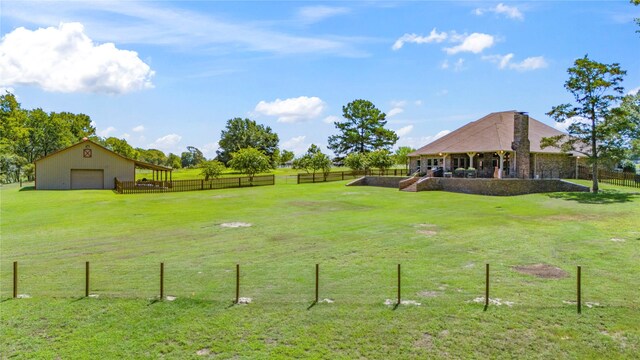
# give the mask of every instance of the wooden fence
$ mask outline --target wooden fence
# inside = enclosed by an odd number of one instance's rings
[[[600,169],[598,172],[598,177],[599,181],[605,183],[614,185],[631,187],[640,188],[640,176],[634,173],[628,172],[618,172],[608,171]],[[592,173],[590,167],[580,166],[578,172],[579,179],[592,180]]]
[[[338,181],[358,178],[366,175],[373,176],[408,176],[407,169],[388,169],[386,170],[377,170],[355,171],[330,172],[326,173],[301,173],[297,174],[297,184],[306,183],[314,183],[321,182]]]
[[[115,178],[115,191],[120,194],[155,193],[176,192],[221,189],[271,185],[275,184],[275,175],[260,175],[262,176],[244,177],[222,178],[206,180],[202,179],[198,180],[151,181],[121,181]]]

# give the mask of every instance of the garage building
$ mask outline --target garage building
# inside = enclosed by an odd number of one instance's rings
[[[38,190],[100,189],[114,189],[114,178],[122,181],[135,181],[135,168],[153,169],[153,177],[160,179],[169,175],[172,169],[127,158],[120,155],[96,143],[85,138],[79,143],[39,159],[35,163],[36,178],[35,187]]]

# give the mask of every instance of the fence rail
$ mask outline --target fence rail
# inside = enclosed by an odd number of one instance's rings
[[[244,177],[222,178],[207,180],[202,179],[165,181],[121,181],[115,178],[115,191],[120,194],[155,193],[176,192],[221,189],[271,185],[275,184],[275,175],[260,175],[262,176]]]
[[[640,176],[634,173],[628,172],[614,172],[600,169],[598,172],[598,177],[599,181],[605,183],[620,186],[624,186],[631,187],[640,188]],[[579,166],[578,177],[585,180],[592,180],[592,173],[591,168],[583,166]]]
[[[355,171],[330,172],[324,173],[301,173],[297,174],[297,184],[308,183],[312,183],[338,181],[352,179],[368,175],[371,176],[409,176],[409,175],[406,169],[389,169],[385,170],[377,170]]]

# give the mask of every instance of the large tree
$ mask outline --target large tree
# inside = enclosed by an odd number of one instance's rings
[[[386,122],[386,114],[377,109],[371,101],[363,100],[355,100],[343,107],[343,116],[347,121],[334,123],[335,127],[340,131],[340,134],[330,136],[328,140],[328,148],[334,152],[337,156],[343,156],[353,152],[365,153],[379,149],[388,149],[395,144],[398,139],[397,134],[393,131],[385,128]]]
[[[109,137],[104,140],[104,144],[106,148],[129,159],[133,159],[137,160],[140,155],[138,151],[131,146],[125,139],[119,139],[115,137]]]
[[[234,118],[227,121],[225,129],[222,130],[220,139],[218,143],[219,147],[217,151],[217,159],[222,162],[227,163],[231,160],[231,154],[245,148],[252,148],[257,149],[263,153],[269,158],[272,167],[276,167],[279,156],[278,146],[279,140],[278,135],[274,133],[270,127],[258,124],[254,120],[238,118]]]
[[[590,60],[587,55],[574,61],[574,66],[568,69],[569,77],[564,86],[573,96],[575,101],[573,104],[567,103],[552,107],[548,115],[558,122],[571,121],[567,131],[569,135],[561,135],[543,139],[542,146],[555,146],[564,151],[572,151],[580,153],[586,156],[591,164],[593,181],[592,192],[598,193],[598,166],[602,159],[610,159],[620,156],[626,132],[629,130],[619,108],[614,107],[622,99],[623,89],[621,83],[626,72],[620,68],[619,64],[605,64]]]
[[[181,164],[183,168],[194,167],[200,164],[205,158],[201,150],[195,147],[191,146],[187,146],[187,151],[181,153]]]
[[[640,5],[640,0],[631,0],[630,2],[637,6]],[[637,23],[639,27],[640,25],[640,18],[635,18],[636,25]],[[636,30],[636,32],[640,33],[640,30]]]

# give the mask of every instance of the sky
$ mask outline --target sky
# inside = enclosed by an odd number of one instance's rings
[[[24,108],[89,114],[100,136],[124,138],[135,147],[154,148],[179,154],[191,145],[201,149],[208,158],[214,157],[221,131],[229,118],[249,118],[272,128],[280,137],[280,147],[301,155],[313,143],[326,150],[328,136],[338,133],[332,122],[342,120],[342,107],[355,99],[367,99],[387,115],[387,126],[401,137],[396,145],[417,148],[491,112],[511,110],[525,111],[539,121],[562,128],[545,115],[553,106],[574,100],[563,86],[568,77],[566,70],[587,53],[590,59],[604,63],[618,63],[626,71],[625,94],[640,90],[640,33],[633,19],[640,16],[640,8],[626,1],[500,2],[474,1],[340,1],[324,2],[302,1],[0,1],[0,88],[14,93]]]

